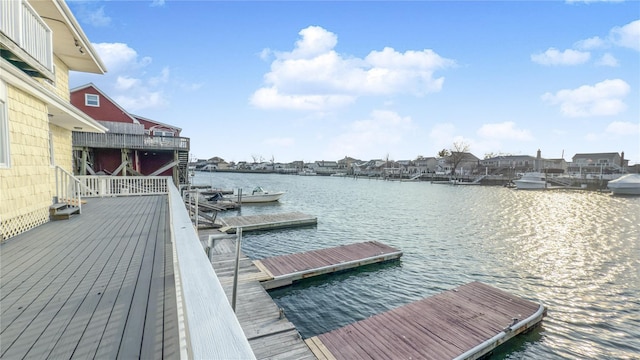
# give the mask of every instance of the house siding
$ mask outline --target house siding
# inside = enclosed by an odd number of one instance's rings
[[[46,105],[27,93],[7,84],[7,94],[11,166],[1,170],[0,197],[0,214],[2,234],[2,240],[9,238],[41,224],[49,221],[48,208],[52,202],[55,185],[55,179],[49,151],[49,132],[51,131],[54,144],[55,161],[67,169],[71,169],[71,132],[50,124],[48,120],[48,113]]]

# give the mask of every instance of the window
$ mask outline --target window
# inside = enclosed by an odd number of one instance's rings
[[[10,157],[9,134],[8,117],[7,113],[6,92],[6,88],[4,82],[0,81],[0,168],[5,168],[10,166]]]
[[[85,94],[85,104],[86,106],[99,107],[99,96],[95,94]]]
[[[174,136],[174,133],[169,131],[155,130],[153,132],[154,137],[155,136],[172,137]]]

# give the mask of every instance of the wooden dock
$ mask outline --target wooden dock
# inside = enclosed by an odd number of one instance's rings
[[[473,282],[439,294],[354,323],[327,333],[307,339],[307,343],[319,359],[390,359],[394,358],[447,359],[477,359],[513,337],[533,327],[540,322],[547,312],[543,305],[526,300],[480,282]]]
[[[290,285],[295,281],[311,277],[335,272],[375,263],[397,259],[402,256],[402,251],[375,241],[366,242],[310,251],[301,253],[284,255],[254,261],[257,267],[269,276],[262,284],[266,290]]]
[[[221,226],[220,231],[224,232],[233,233],[238,227],[242,227],[243,232],[251,231],[266,230],[313,225],[317,224],[317,217],[297,212],[290,212],[292,213],[269,214],[231,217],[219,218],[217,220]]]
[[[316,358],[301,337],[293,324],[287,320],[284,314],[260,284],[260,280],[266,279],[266,275],[259,270],[246,256],[241,255],[239,265],[238,287],[236,305],[236,316],[257,359],[272,359],[311,360]],[[235,240],[224,239],[215,241],[211,256],[211,261],[217,276],[223,287],[230,303],[232,299],[232,289],[235,266]],[[200,238],[203,243],[207,242],[208,234],[218,233],[210,230],[200,232]]]

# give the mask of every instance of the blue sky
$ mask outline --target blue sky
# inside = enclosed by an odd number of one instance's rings
[[[571,159],[575,153],[624,151],[631,163],[640,163],[640,1],[410,1],[406,2],[322,1],[71,1],[67,2],[109,71],[104,75],[71,73],[70,87],[92,82],[132,114],[182,127],[184,136],[191,138],[191,155],[200,158],[219,156],[228,161],[251,161],[255,158],[279,162],[341,159],[348,156],[365,160],[385,158],[402,161],[435,154],[459,141],[468,144],[471,152],[482,159],[486,154],[534,155],[539,148],[543,157]]]

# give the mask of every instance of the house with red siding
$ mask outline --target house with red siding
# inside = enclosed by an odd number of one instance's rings
[[[129,113],[93,84],[90,83],[70,90],[70,100],[73,105],[108,129],[105,134],[89,134],[73,131],[74,172],[79,175],[88,175],[101,174],[117,176],[172,176],[176,185],[187,184],[188,178],[189,138],[181,137],[181,128]]]

